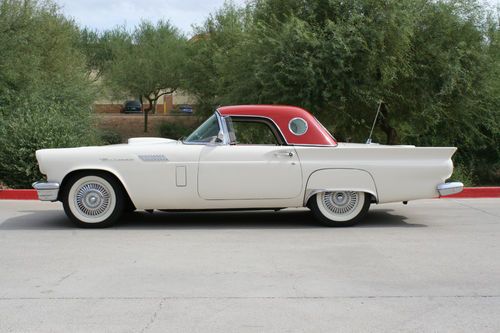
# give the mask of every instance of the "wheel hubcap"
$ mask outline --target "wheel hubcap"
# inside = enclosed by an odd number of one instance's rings
[[[106,213],[109,208],[110,204],[110,194],[107,188],[101,184],[97,183],[85,183],[77,189],[75,197],[75,205],[81,213],[89,217],[98,217]]]
[[[342,215],[351,213],[357,206],[359,201],[359,196],[358,192],[348,191],[344,191],[340,192],[325,192],[322,199],[325,208],[335,214]]]

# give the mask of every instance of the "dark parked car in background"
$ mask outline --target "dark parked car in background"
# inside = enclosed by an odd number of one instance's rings
[[[122,111],[124,113],[141,113],[142,111],[141,105],[140,101],[136,100],[128,100],[124,103]]]
[[[193,109],[192,106],[188,105],[180,105],[179,108],[179,112],[184,113],[193,113]]]

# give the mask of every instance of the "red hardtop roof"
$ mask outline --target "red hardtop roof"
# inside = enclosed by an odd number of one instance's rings
[[[337,143],[327,130],[319,122],[316,118],[307,111],[301,108],[293,106],[277,105],[238,105],[234,106],[224,106],[217,109],[222,116],[235,116],[262,117],[270,119],[278,126],[288,144],[307,145],[318,145],[335,146]],[[295,118],[301,118],[306,121],[308,128],[306,132],[302,135],[296,135],[290,131],[289,126],[290,121]]]

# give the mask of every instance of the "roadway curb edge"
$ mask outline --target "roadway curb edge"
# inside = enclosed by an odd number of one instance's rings
[[[457,194],[446,196],[441,198],[445,199],[450,198],[500,198],[500,187],[466,187],[463,191]],[[36,190],[32,189],[7,189],[3,190],[0,190],[0,200],[38,200]]]

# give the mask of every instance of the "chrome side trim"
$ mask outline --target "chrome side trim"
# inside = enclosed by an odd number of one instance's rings
[[[56,201],[58,197],[59,187],[60,187],[59,183],[51,182],[40,181],[32,184],[32,187],[36,189],[37,191],[38,197],[40,201]]]
[[[448,183],[444,183],[440,184],[437,186],[437,190],[440,196],[445,196],[453,194],[460,193],[463,189],[464,185],[460,182],[452,182]]]
[[[338,145],[339,144],[332,145],[328,144],[289,144],[292,146],[297,146],[314,147],[337,147]]]

